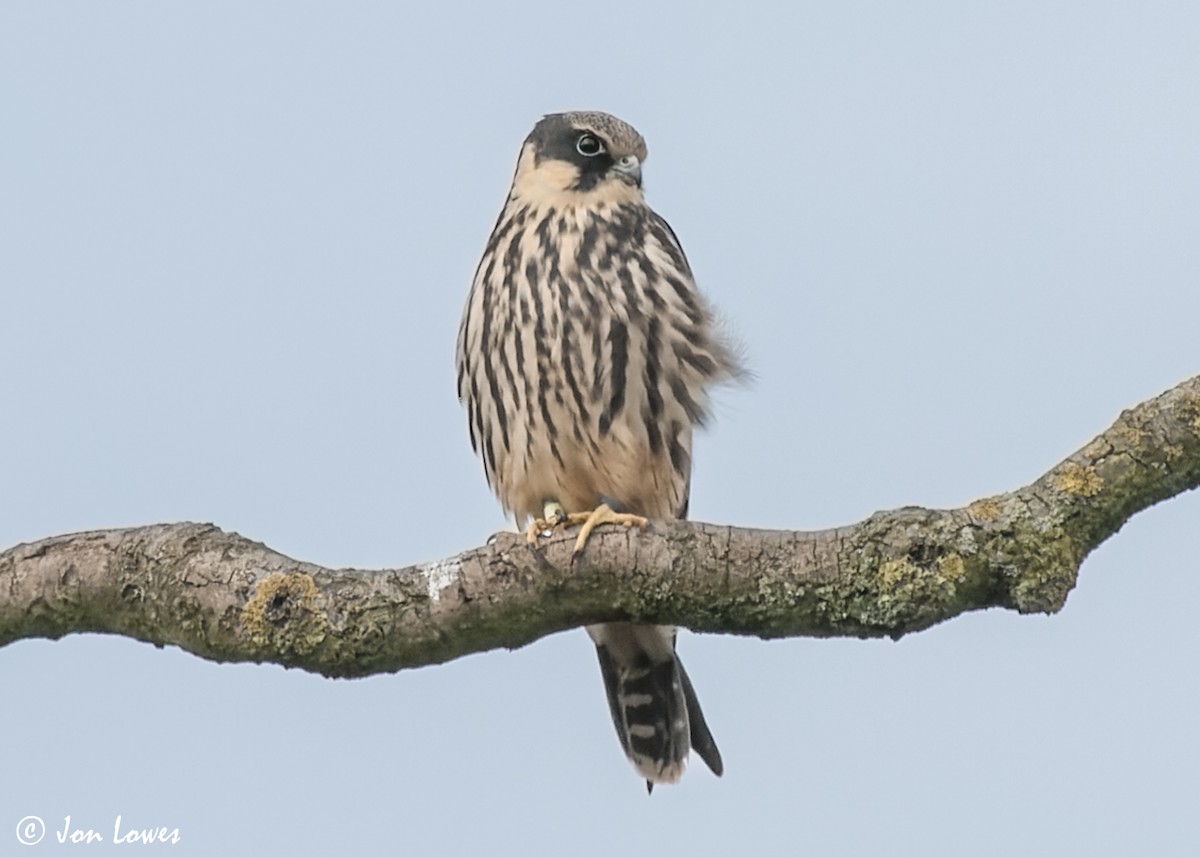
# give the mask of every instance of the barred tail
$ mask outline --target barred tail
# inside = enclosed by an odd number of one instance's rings
[[[723,770],[721,757],[706,723],[691,683],[675,653],[675,629],[668,626],[635,625],[630,623],[610,623],[587,628],[595,643],[614,725],[625,753],[651,790],[654,784],[676,782],[683,773],[689,749],[694,748],[714,773],[720,775]]]

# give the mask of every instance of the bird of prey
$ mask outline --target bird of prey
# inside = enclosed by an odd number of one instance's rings
[[[642,136],[627,123],[601,111],[548,114],[536,124],[520,150],[512,185],[474,276],[457,338],[457,390],[467,410],[470,437],[494,493],[535,544],[539,531],[567,524],[583,524],[575,549],[578,554],[597,523],[645,526],[647,519],[683,519],[688,511],[693,428],[706,418],[709,386],[742,373],[734,352],[720,335],[673,229],[644,202],[641,171],[648,151]],[[676,628],[614,621],[586,628],[596,645],[612,718],[623,749],[648,786],[677,781],[693,748],[718,776],[724,765],[676,651]]]

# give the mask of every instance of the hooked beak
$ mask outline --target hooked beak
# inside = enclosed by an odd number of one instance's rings
[[[640,188],[642,184],[642,179],[641,164],[638,158],[632,155],[626,155],[616,160],[612,168],[623,179],[629,181]]]

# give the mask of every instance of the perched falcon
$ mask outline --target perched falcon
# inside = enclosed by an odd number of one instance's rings
[[[685,518],[688,509],[693,427],[707,416],[707,387],[741,373],[733,352],[720,338],[675,233],[643,200],[641,169],[648,152],[642,136],[625,122],[599,111],[548,115],[536,124],[520,151],[512,186],[473,279],[457,340],[457,389],[467,409],[471,442],[500,501],[527,529],[531,543],[546,526],[582,522],[577,552],[596,523],[646,524],[646,519]],[[681,777],[690,747],[720,776],[723,764],[686,672],[675,653],[676,628],[616,621],[586,628],[596,645],[611,712],[622,747],[649,789]]]

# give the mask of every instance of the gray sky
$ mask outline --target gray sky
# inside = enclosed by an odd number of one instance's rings
[[[720,394],[716,427],[698,441],[691,511],[696,519],[767,527],[825,528],[904,504],[951,506],[1028,482],[1108,425],[1119,412],[1200,370],[1200,7],[1193,3],[1089,3],[563,4],[234,3],[8,3],[0,12],[0,545],[76,530],[181,520],[211,521],[299,558],[337,566],[385,567],[453,555],[506,525],[471,452],[453,384],[454,335],[471,274],[507,188],[519,143],[541,113],[574,108],[611,110],[648,137],[647,196],[680,235],[702,286],[744,343],[757,383]],[[976,613],[898,642],[682,637],[680,647],[728,766],[721,781],[696,764],[680,786],[645,795],[613,736],[593,649],[581,630],[434,668],[339,682],[271,666],[215,665],[174,650],[99,635],[17,643],[0,651],[0,855],[16,851],[12,830],[25,814],[109,833],[113,824],[180,827],[183,843],[154,853],[729,854],[735,849],[831,854],[1195,854],[1200,755],[1196,685],[1199,495],[1146,511],[1085,562],[1079,585],[1058,617]],[[29,854],[62,850],[49,837]]]

